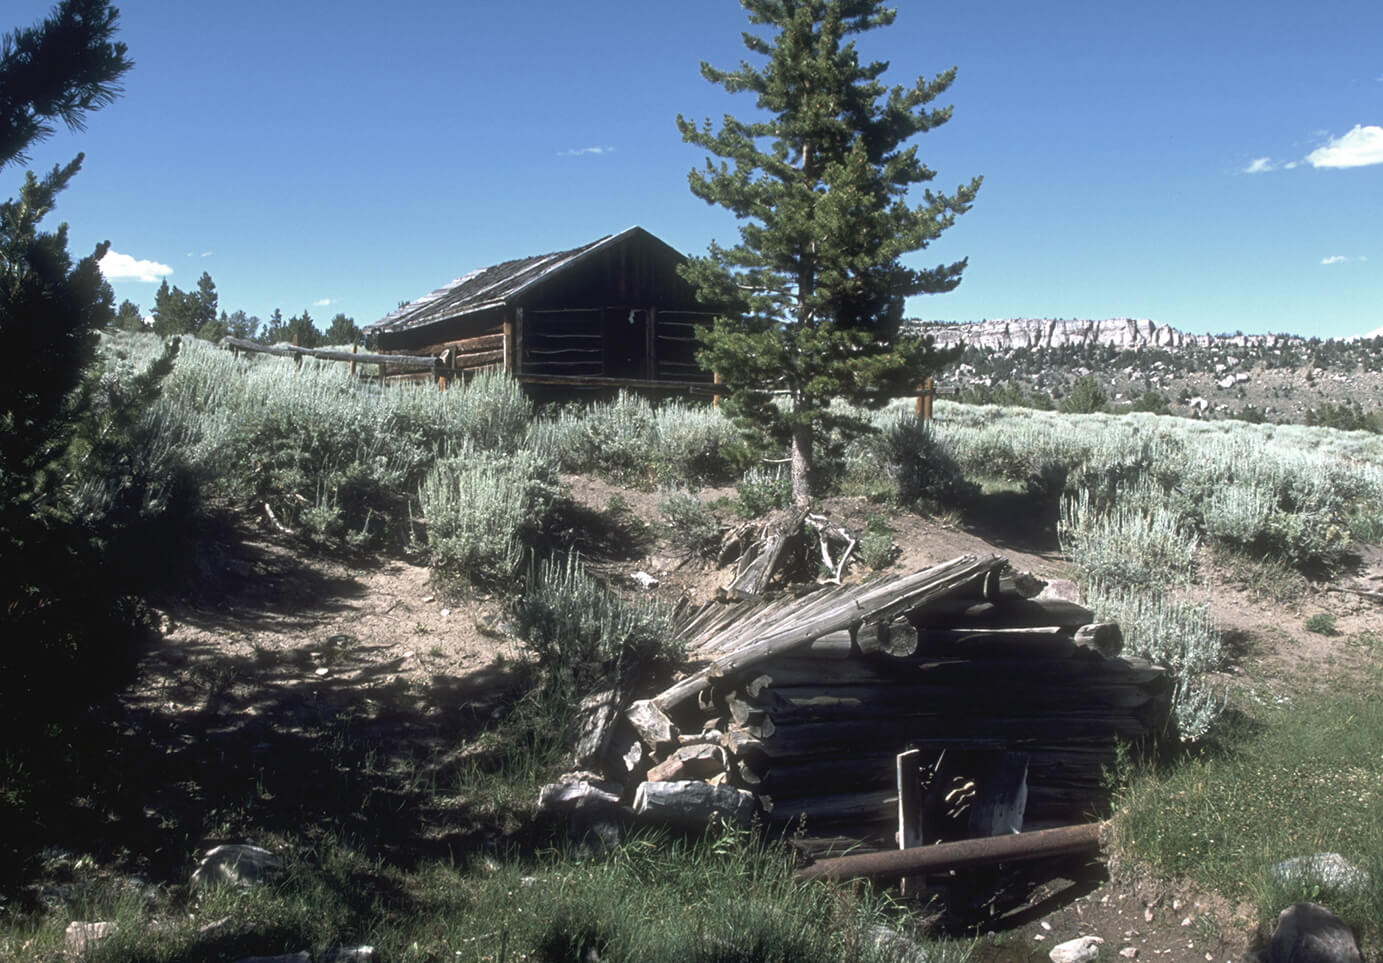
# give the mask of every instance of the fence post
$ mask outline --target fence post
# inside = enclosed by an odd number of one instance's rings
[[[712,400],[713,408],[718,408],[720,403],[721,397],[720,393],[714,393]],[[713,384],[718,385],[723,384],[723,378],[721,374],[717,373],[713,373]]]
[[[934,383],[932,377],[927,377],[919,387],[915,405],[915,416],[927,422],[932,420],[933,399],[935,394]]]
[[[349,362],[348,375],[349,378],[354,378],[356,374],[356,362],[354,359]],[[352,353],[353,355],[358,353],[358,342],[353,342],[352,347]]]
[[[302,355],[296,352],[293,355],[295,367],[300,370],[302,365]],[[298,334],[294,334],[292,340],[292,344],[295,348],[300,346],[300,337]]]

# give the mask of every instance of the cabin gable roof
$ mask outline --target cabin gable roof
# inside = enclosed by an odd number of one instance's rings
[[[514,303],[539,286],[577,267],[597,253],[635,239],[640,239],[665,248],[681,260],[684,256],[638,225],[569,250],[512,260],[472,271],[407,304],[366,328],[367,331],[393,333],[413,330],[443,321],[480,313]]]

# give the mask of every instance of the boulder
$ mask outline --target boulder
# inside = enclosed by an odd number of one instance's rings
[[[537,806],[540,812],[557,812],[574,810],[579,807],[600,806],[618,806],[624,788],[617,783],[602,780],[596,774],[586,771],[565,773],[559,777],[558,782],[541,787]]]
[[[1369,884],[1369,875],[1353,865],[1340,854],[1331,851],[1288,859],[1276,864],[1272,869],[1273,878],[1284,887],[1310,888],[1317,886],[1320,890],[1353,893],[1365,889]]]
[[[247,844],[228,844],[215,847],[206,853],[191,878],[191,886],[194,891],[222,884],[246,886],[275,877],[283,870],[281,860],[273,853],[263,848]]]
[[[84,922],[74,921],[66,927],[64,938],[64,948],[67,955],[80,959],[85,957],[88,952],[92,951],[97,943],[113,934],[117,925],[112,922]]]
[[[1048,954],[1053,963],[1088,963],[1099,957],[1104,940],[1097,936],[1084,936],[1055,945]]]
[[[1309,902],[1300,902],[1289,907],[1280,914],[1268,948],[1267,963],[1361,963],[1361,955],[1354,933],[1337,917],[1323,906]]]

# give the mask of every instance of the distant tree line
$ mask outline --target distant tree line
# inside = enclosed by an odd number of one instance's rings
[[[335,314],[323,333],[305,308],[301,314],[285,320],[277,307],[266,322],[241,310],[228,313],[218,309],[218,295],[215,284],[209,273],[203,271],[195,290],[184,291],[164,280],[155,295],[154,305],[150,313],[152,328],[146,324],[140,307],[126,298],[116,311],[114,327],[129,331],[151,330],[162,337],[190,334],[204,340],[216,341],[228,335],[265,344],[294,342],[306,348],[359,343],[364,334],[355,321],[343,313]]]

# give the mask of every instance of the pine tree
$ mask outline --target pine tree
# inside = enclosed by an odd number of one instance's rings
[[[117,329],[132,332],[141,332],[146,330],[140,310],[138,305],[126,298],[121,303],[115,316],[114,325]]]
[[[199,279],[197,293],[188,295],[193,327],[191,329],[202,340],[218,340],[226,333],[224,325],[218,324],[218,297],[214,282],[208,272],[204,272]]]
[[[118,11],[105,0],[62,0],[46,20],[34,27],[14,30],[0,40],[0,169],[12,162],[24,162],[29,145],[54,133],[51,119],[58,119],[71,129],[82,129],[86,114],[112,102],[121,91],[118,81],[133,64],[127,57],[124,43],[113,42]]]
[[[287,330],[287,323],[283,317],[280,309],[276,307],[265,324],[259,330],[255,339],[267,345],[275,344],[288,339]]]
[[[134,379],[101,379],[99,333],[115,321],[114,297],[97,264],[109,246],[101,242],[90,255],[76,260],[68,251],[66,225],[47,231],[41,224],[82,164],[80,156],[40,178],[28,172],[17,197],[0,204],[0,342],[20,360],[0,383],[0,728],[41,763],[43,750],[30,737],[53,738],[47,723],[68,710],[85,711],[88,699],[118,680],[118,670],[133,665],[121,643],[132,642],[138,619],[127,590],[147,563],[148,546],[138,515],[140,480],[130,478],[132,427],[152,403],[176,353],[176,344]],[[130,66],[124,45],[113,41],[117,12],[104,0],[61,0],[43,23],[5,35],[0,43],[0,169],[23,160],[30,145],[52,131],[51,119],[79,129],[87,113],[108,103],[119,91],[117,81]]]
[[[749,123],[727,116],[719,130],[677,117],[682,137],[721,159],[689,174],[694,195],[730,210],[742,221],[739,245],[725,249],[713,242],[706,258],[692,258],[683,271],[705,299],[727,315],[703,334],[699,362],[724,378],[728,414],[791,444],[794,503],[804,506],[811,497],[814,445],[824,431],[859,432],[866,426],[829,410],[833,397],[874,408],[915,389],[936,365],[951,358],[935,349],[933,340],[900,334],[905,297],[952,290],[959,283],[965,260],[928,269],[909,269],[899,259],[925,247],[971,205],[981,181],[978,177],[949,195],[926,189],[916,207],[906,199],[909,188],[934,179],[907,141],[947,121],[950,107],[928,107],[952,83],[955,68],[911,86],[887,88],[879,81],[888,64],[861,64],[851,36],[892,24],[895,14],[874,0],[741,0],[751,23],[765,27],[769,35],[744,34],[745,46],[768,63],[727,72],[702,63],[703,76],[731,92],[753,92],[761,119]],[[786,394],[786,405],[775,404],[775,392]]]
[[[297,345],[306,348],[314,348],[320,346],[322,334],[316,327],[306,308],[301,315],[292,317],[289,321],[286,330],[286,337]]]
[[[343,313],[338,313],[333,318],[324,336],[323,344],[336,345],[357,344],[362,336],[362,331],[353,319]]]

